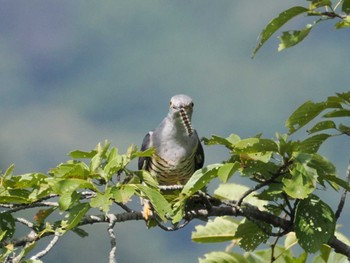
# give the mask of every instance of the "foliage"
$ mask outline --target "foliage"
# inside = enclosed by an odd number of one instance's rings
[[[164,193],[167,189],[158,185],[157,181],[146,171],[133,171],[127,168],[131,161],[142,156],[150,156],[153,152],[153,148],[141,153],[132,145],[125,154],[119,154],[117,148],[111,147],[110,143],[98,144],[93,151],[73,151],[69,155],[72,159],[50,170],[48,174],[34,173],[14,175],[14,166],[9,167],[0,177],[0,204],[2,208],[0,220],[0,243],[2,250],[1,261],[16,262],[23,260],[27,262],[40,262],[40,258],[50,251],[59,238],[68,232],[73,231],[82,237],[89,236],[80,226],[101,222],[108,223],[112,239],[114,224],[118,222],[143,219],[141,212],[132,211],[128,206],[134,196],[149,199],[154,207],[156,225],[166,230],[175,230],[185,226],[191,219],[215,217],[204,225],[198,225],[192,235],[192,241],[202,243],[230,242],[225,251],[209,252],[198,262],[306,262],[309,253],[320,252],[314,258],[314,262],[343,262],[348,256],[349,246],[337,239],[336,224],[345,200],[345,194],[336,212],[315,194],[317,188],[330,188],[346,192],[350,190],[348,182],[338,177],[334,165],[318,152],[324,142],[335,136],[350,135],[350,127],[337,120],[347,120],[350,114],[350,92],[328,97],[324,102],[306,102],[293,112],[286,122],[289,134],[277,134],[275,139],[264,138],[260,135],[250,138],[241,139],[238,135],[232,134],[226,138],[214,135],[210,138],[203,139],[206,145],[223,145],[230,153],[230,158],[222,163],[212,164],[195,172],[186,185],[180,188],[180,192],[176,198],[167,200]],[[303,140],[293,140],[292,135],[314,120],[314,124],[308,130],[308,137]],[[32,255],[38,241],[49,236],[54,236],[45,250]],[[232,183],[230,179],[238,174],[252,181],[253,187],[249,187]],[[201,192],[215,177],[222,181],[212,195]],[[29,209],[35,210],[34,221],[19,216],[17,212]],[[19,237],[17,232],[18,224],[22,224],[28,227],[29,231],[28,235]],[[305,251],[298,256],[293,255],[291,248],[297,244]],[[247,252],[241,255],[230,250],[237,245]],[[171,220],[173,225],[169,227],[163,223]],[[117,208],[118,213],[110,213]]]
[[[260,35],[259,43],[258,43],[253,52],[253,58],[258,51],[270,37],[291,20],[303,14],[314,19],[302,29],[285,31],[279,36],[280,43],[278,47],[278,52],[298,44],[305,39],[313,28],[320,23],[332,19],[336,19],[335,28],[340,29],[350,27],[350,0],[340,0],[336,1],[326,0],[306,0],[306,6],[294,6],[280,13],[276,18],[272,19],[262,31]]]

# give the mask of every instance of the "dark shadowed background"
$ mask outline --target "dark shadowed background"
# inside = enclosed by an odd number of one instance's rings
[[[276,132],[287,133],[284,123],[291,112],[308,99],[321,100],[335,93],[349,90],[349,30],[336,31],[328,23],[315,28],[307,39],[295,48],[277,53],[278,40],[275,36],[260,50],[255,59],[250,58],[260,32],[271,19],[287,8],[306,1],[282,1],[262,0],[240,1],[190,1],[186,0],[170,1],[96,1],[74,0],[46,1],[42,0],[24,1],[11,0],[0,2],[0,146],[1,152],[0,167],[3,171],[14,162],[16,174],[37,171],[45,172],[68,159],[66,154],[75,149],[90,150],[99,142],[107,139],[122,152],[131,144],[140,144],[146,132],[156,127],[167,112],[170,97],[181,92],[192,96],[195,102],[193,125],[201,136],[237,134],[244,138],[262,132],[265,137],[273,138]],[[189,240],[195,224],[174,233],[146,229],[143,221],[117,224],[118,262],[126,263],[143,262],[196,262],[198,257],[214,248],[224,249],[225,245],[198,245]],[[105,225],[84,227],[92,234],[83,240],[73,233],[63,237],[49,255],[44,258],[44,262],[107,262],[110,245]],[[321,151],[338,166],[340,176],[344,176],[349,156],[349,141],[342,138],[327,142]],[[222,161],[229,155],[225,150],[217,147],[205,147],[206,164]],[[319,192],[332,207],[336,206],[340,194]],[[349,205],[346,204],[341,230],[349,235]],[[308,19],[301,17],[302,23],[294,21],[289,29],[302,28]],[[232,181],[240,180],[233,176]]]

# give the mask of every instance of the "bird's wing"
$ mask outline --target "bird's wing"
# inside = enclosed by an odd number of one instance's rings
[[[151,136],[153,132],[148,132],[144,138],[142,143],[141,150],[142,151],[144,151],[150,148],[151,146]],[[138,160],[138,168],[139,170],[143,169],[148,170],[149,165],[150,157],[140,157]]]
[[[195,170],[201,169],[203,167],[204,161],[204,151],[201,143],[198,137],[198,135],[197,134],[198,141],[198,145],[196,150],[195,159]]]

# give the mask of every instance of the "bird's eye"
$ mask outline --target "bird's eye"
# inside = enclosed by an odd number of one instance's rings
[[[191,109],[192,108],[194,107],[194,103],[192,101],[190,104]]]
[[[171,102],[169,103],[171,108],[173,105],[172,101],[169,101]]]

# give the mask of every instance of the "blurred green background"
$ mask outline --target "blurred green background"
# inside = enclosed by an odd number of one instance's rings
[[[192,124],[201,136],[237,134],[244,138],[262,132],[265,137],[272,138],[276,132],[286,133],[284,122],[291,112],[307,100],[322,100],[336,92],[349,91],[349,30],[335,31],[329,22],[315,28],[307,39],[294,48],[277,53],[278,40],[275,36],[260,50],[255,59],[250,58],[260,32],[271,19],[287,8],[299,4],[305,5],[305,1],[252,0],[248,1],[211,0],[193,1],[134,1],[36,0],[28,1],[13,0],[0,2],[0,146],[1,152],[0,167],[2,171],[15,162],[17,174],[36,171],[46,172],[51,168],[68,159],[67,153],[74,149],[91,150],[98,142],[108,139],[123,152],[131,144],[140,144],[146,132],[156,127],[167,113],[170,97],[181,92],[192,96],[196,104]],[[143,222],[133,222],[116,225],[119,262],[197,262],[197,258],[214,248],[224,249],[225,245],[201,245],[190,242],[190,236],[197,221],[185,229],[172,233],[155,230],[147,230]],[[110,246],[105,225],[98,225],[84,228],[91,233],[89,238],[82,239],[73,234],[63,237],[49,255],[44,258],[44,262],[107,262]],[[339,137],[322,147],[322,152],[338,166],[340,175],[344,176],[349,156],[349,141]],[[205,147],[206,164],[223,161],[229,153],[219,147]],[[340,194],[318,192],[335,209]],[[349,235],[349,206],[347,202],[341,222],[344,226],[340,229]],[[285,29],[303,28],[308,19],[302,16]],[[231,181],[240,181],[236,176]]]

